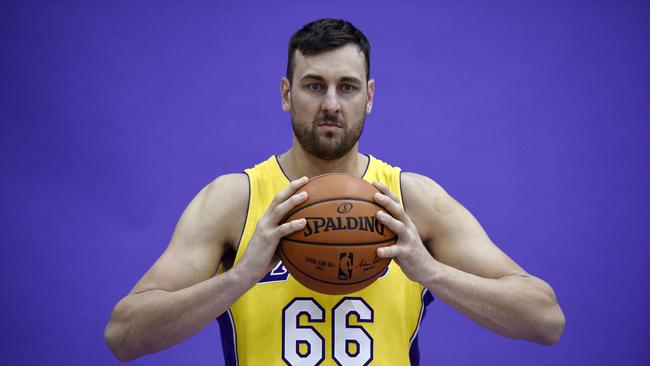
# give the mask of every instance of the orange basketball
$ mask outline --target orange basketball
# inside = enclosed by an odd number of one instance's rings
[[[375,214],[383,208],[374,202],[373,197],[378,190],[372,185],[362,179],[344,174],[325,174],[313,178],[297,192],[306,191],[309,195],[307,200],[290,212],[282,222],[305,218],[307,223],[304,229],[282,238],[278,251],[282,262],[293,277],[304,286],[318,292],[328,294],[345,294],[361,290],[369,285],[382,275],[391,259],[379,258],[376,254],[377,248],[394,244],[397,238],[395,234],[377,220]]]

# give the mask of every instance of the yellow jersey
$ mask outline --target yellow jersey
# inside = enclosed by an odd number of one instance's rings
[[[433,299],[430,293],[419,284],[408,279],[393,260],[385,273],[371,285],[357,292],[345,295],[326,295],[309,290],[294,279],[280,263],[259,282],[238,299],[229,310],[218,318],[225,361],[227,366],[270,366],[281,365],[298,366],[415,365],[419,364],[417,333],[426,307]],[[255,230],[258,221],[265,212],[276,194],[290,183],[274,155],[265,161],[245,171],[249,179],[249,202],[244,229],[235,259],[235,264],[240,260]],[[369,182],[376,180],[386,185],[396,196],[401,197],[400,169],[389,165],[369,155],[368,165],[362,178]]]

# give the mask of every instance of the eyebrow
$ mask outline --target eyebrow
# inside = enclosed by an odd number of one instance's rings
[[[324,81],[324,79],[322,76],[315,74],[307,74],[302,77],[301,76],[301,80],[308,79],[312,79],[322,81]]]
[[[349,76],[347,77],[342,77],[341,80],[344,81],[349,82],[356,83],[361,85],[363,83],[358,78],[354,77],[349,77]]]
[[[325,79],[321,76],[317,74],[307,74],[302,77],[301,76],[301,80],[310,79],[321,81],[325,81]],[[341,81],[347,82],[351,82],[359,84],[363,84],[361,82],[358,78],[349,76],[345,76],[341,78]]]

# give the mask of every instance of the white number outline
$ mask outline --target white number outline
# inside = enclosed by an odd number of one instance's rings
[[[295,318],[295,329],[309,329],[321,339],[321,357],[313,366],[318,366],[325,360],[325,338],[313,327],[308,325],[306,326],[300,326],[299,321],[302,314],[306,315],[309,323],[321,323],[325,322],[325,310],[314,298],[308,297],[299,297],[294,299],[283,308],[282,315],[282,360],[288,365],[293,365],[286,357],[285,340],[286,334],[285,330],[286,318],[286,310],[297,302],[309,301],[319,309],[321,320],[315,319],[308,311],[300,311]],[[309,342],[305,342],[308,347],[307,355],[303,356],[298,352],[299,342],[296,342],[295,347],[295,353],[301,358],[307,358],[311,353],[311,345]]]
[[[331,356],[338,366],[346,366],[336,358],[337,339],[336,334],[336,312],[339,307],[350,304],[352,302],[357,302],[356,308],[361,305],[365,307],[370,313],[369,317],[362,316],[358,311],[352,310],[345,311],[345,329],[360,329],[365,335],[369,341],[370,348],[369,353],[370,357],[362,366],[366,366],[372,362],[374,358],[374,340],[362,325],[350,325],[350,318],[354,313],[358,323],[370,323],[374,322],[374,310],[363,298],[357,297],[344,297],[331,309],[332,317],[331,330],[332,334]],[[283,308],[282,315],[282,360],[288,365],[293,365],[286,357],[285,341],[286,333],[285,327],[286,321],[286,311],[297,302],[307,302],[317,307],[320,313],[313,317],[308,311],[300,311],[295,316],[295,329],[308,329],[315,334],[321,341],[321,357],[313,366],[319,366],[325,359],[325,339],[315,328],[309,325],[301,326],[299,320],[303,314],[307,316],[309,323],[322,323],[326,321],[326,314],[325,310],[314,298],[308,297],[299,297],[293,299]],[[356,339],[345,339],[344,350],[349,357],[354,358],[361,354],[361,343]],[[312,347],[308,341],[302,341],[308,346],[308,353],[304,356],[297,351],[301,340],[297,340],[295,344],[295,354],[304,359],[311,355]],[[353,355],[348,352],[348,343],[356,343],[357,347],[357,352]],[[350,308],[355,309],[354,304]]]
[[[355,301],[360,301],[370,312],[370,318],[363,318],[359,312],[352,310],[345,312],[345,328],[350,329],[360,329],[368,338],[370,346],[370,350],[369,352],[370,358],[362,366],[366,366],[371,363],[374,358],[374,340],[370,334],[361,326],[350,325],[349,319],[352,314],[356,315],[358,323],[374,323],[374,310],[362,297],[343,297],[332,309],[332,332],[333,336],[332,351],[331,355],[333,360],[340,366],[345,366],[336,356],[336,346],[338,338],[334,336],[336,333],[336,310],[341,306],[347,303]],[[347,355],[354,358],[361,354],[361,344],[355,339],[345,339],[344,350]],[[351,355],[348,351],[348,342],[354,342],[357,346],[357,352],[355,355]]]

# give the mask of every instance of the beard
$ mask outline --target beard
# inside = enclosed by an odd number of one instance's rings
[[[296,121],[296,116],[292,112],[291,117],[293,132],[301,146],[308,152],[319,159],[326,160],[335,160],[342,157],[350,151],[360,138],[365,122],[365,113],[363,113],[361,120],[351,125],[342,122],[335,116],[327,115],[317,118],[310,122]],[[336,134],[329,132],[319,136],[316,131],[318,126],[325,121],[336,122],[343,130],[343,136],[339,137]]]

